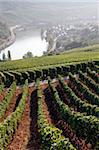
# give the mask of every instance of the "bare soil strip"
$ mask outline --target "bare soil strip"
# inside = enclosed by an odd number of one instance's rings
[[[40,150],[40,143],[39,138],[40,140],[39,136],[37,122],[37,106],[38,108],[37,101],[37,92],[35,87],[30,87],[29,90],[29,96],[27,98],[26,106],[21,122],[20,122],[17,130],[10,145],[8,146],[8,150],[27,150],[25,149],[30,150]]]
[[[0,96],[0,104],[6,96],[8,92],[9,89],[5,88],[2,92]]]
[[[15,111],[17,105],[15,105],[19,102],[17,101],[20,101],[22,94],[22,89],[17,89],[14,94],[9,105],[9,106],[7,110],[2,118],[0,118],[0,122],[3,122],[11,113]]]
[[[29,118],[30,120],[29,115],[29,101],[30,103],[29,98],[27,98],[26,108],[25,109],[21,122],[20,122],[17,130],[15,134],[14,135],[13,139],[11,143],[8,147],[8,150],[23,150],[24,148],[24,146],[27,140],[28,129],[29,125]]]
[[[15,134],[14,135],[13,140],[12,140],[10,145],[9,143],[8,150],[24,150],[25,148],[26,143],[27,145],[28,138],[29,134],[28,136],[30,124],[30,97],[32,90],[33,89],[29,89],[29,96],[27,98],[25,110],[23,114],[23,116],[21,122],[19,124],[18,129],[17,129]],[[17,106],[17,103],[16,104]]]

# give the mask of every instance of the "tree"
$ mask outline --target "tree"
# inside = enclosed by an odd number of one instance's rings
[[[32,58],[33,56],[32,52],[29,52],[29,51],[23,56],[24,60],[26,58]]]
[[[11,53],[12,52],[8,51],[8,60],[11,60]]]
[[[2,56],[3,61],[7,60],[6,59],[5,53],[3,53]]]

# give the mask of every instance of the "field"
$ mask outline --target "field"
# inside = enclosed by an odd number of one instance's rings
[[[99,85],[99,53],[98,48],[92,51],[88,48],[81,50],[78,54],[78,50],[73,52],[69,52],[56,56],[50,56],[38,58],[34,58],[29,60],[9,61],[9,62],[0,63],[0,84],[1,82],[0,89],[0,150],[61,150],[98,150],[99,146]]]

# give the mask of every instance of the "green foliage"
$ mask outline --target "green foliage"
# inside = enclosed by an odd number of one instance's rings
[[[81,94],[82,92],[84,97],[89,103],[94,104],[99,106],[99,97],[93,93],[91,92],[90,91],[87,87],[78,80],[70,73],[69,72],[70,81],[75,85],[79,92],[80,90]]]
[[[3,73],[6,78],[5,82],[4,82],[7,87],[8,87],[13,83],[11,82],[15,81],[15,76],[12,74],[6,71],[3,72]]]
[[[59,55],[49,56],[45,56],[32,58],[20,60],[11,61],[3,62],[0,63],[0,71],[9,70],[26,70],[26,71],[31,69],[33,70],[37,69],[35,70],[39,69],[37,68],[44,69],[46,66],[47,68],[52,67],[59,66],[64,64],[65,66],[70,64],[74,64],[78,63],[91,61],[94,60],[99,60],[99,45],[98,48],[96,47],[97,50],[94,52],[83,52],[82,50],[76,51],[76,50],[64,53]],[[93,47],[91,48],[90,46],[91,50]]]
[[[6,56],[4,52],[2,55],[2,60],[5,61],[6,61]]]
[[[13,82],[10,88],[10,90],[5,98],[0,104],[0,118],[3,117],[3,116],[8,108],[12,97],[13,97],[13,95],[16,89],[16,84],[17,83]]]
[[[5,83],[6,81],[6,77],[5,76],[1,71],[0,74],[0,83],[3,83],[1,82]]]
[[[43,111],[42,95],[41,88],[39,85],[39,78],[42,79],[46,79],[50,75],[51,78],[59,77],[59,80],[59,81],[67,95],[68,99],[70,100],[70,104],[74,105],[77,109],[78,112],[74,111],[71,110],[68,105],[65,104],[60,98],[56,89],[51,83],[50,77],[48,81],[50,89],[51,89],[52,97],[53,104],[55,104],[56,108],[60,114],[62,119],[68,123],[73,131],[76,132],[76,135],[81,138],[86,140],[84,141],[89,142],[93,145],[96,144],[96,150],[98,146],[98,144],[99,124],[99,118],[98,120],[99,114],[99,99],[97,95],[89,91],[90,90],[86,87],[91,85],[91,88],[94,88],[98,95],[98,87],[95,81],[93,80],[97,81],[98,73],[90,71],[94,69],[94,65],[97,69],[98,68],[98,61],[96,62],[84,62],[75,64],[75,63],[70,65],[62,64],[59,62],[58,66],[45,66],[44,68],[39,66],[40,67],[35,67],[27,70],[27,65],[25,71],[22,70],[22,68],[18,71],[13,71],[13,65],[10,67],[12,67],[12,71],[6,71],[0,72],[1,83],[0,88],[0,93],[4,87],[4,83],[6,83],[9,79],[9,83],[15,79],[18,85],[26,83],[25,84],[23,90],[23,94],[18,106],[15,111],[0,124],[0,148],[1,150],[5,150],[7,146],[11,141],[21,119],[24,111],[25,110],[26,98],[28,95],[28,81],[30,82],[34,80],[35,80],[38,87],[38,124],[42,149],[47,150],[73,150],[75,149],[71,143],[70,143],[69,139],[62,136],[62,131],[50,124],[49,124]],[[4,117],[3,116],[5,112],[9,107],[9,104],[14,93],[16,89],[16,84],[14,81],[10,88],[10,90],[5,98],[0,104],[0,117]],[[76,95],[71,89],[68,85],[65,84],[63,78],[57,74],[64,75],[69,75],[70,80],[80,93],[83,93],[84,98],[82,100],[76,96]],[[77,73],[79,72],[80,77],[85,83],[86,81],[87,86],[86,86],[81,82],[72,75],[76,73]],[[90,82],[89,79],[82,72],[86,72],[87,69],[87,75],[92,76]],[[18,69],[20,68],[20,64],[19,62],[18,66],[14,66]],[[47,64],[46,63],[48,62],[43,62],[42,66]],[[52,65],[54,61],[55,60],[52,60]],[[43,58],[47,61],[45,57]],[[58,63],[58,58],[57,61]]]
[[[99,85],[95,83],[92,79],[87,76],[80,71],[79,72],[79,76],[80,80],[86,84],[87,86],[88,87],[92,89],[92,91],[93,89],[95,93],[98,94],[99,94]]]
[[[62,131],[55,127],[51,125],[50,125],[45,117],[42,107],[42,94],[39,86],[38,93],[38,123],[40,135],[40,137],[42,145],[42,149],[47,150],[76,150],[70,142],[68,138],[66,138],[63,136],[62,135]]]
[[[3,82],[0,86],[0,94],[1,94],[4,88],[4,84]]]
[[[10,116],[5,119],[5,121],[0,124],[0,148],[1,150],[5,150],[6,149],[8,144],[11,142],[13,135],[15,132],[22,117],[24,110],[25,110],[26,98],[28,94],[28,81],[26,80],[23,90],[23,94],[21,99],[17,108]]]
[[[24,59],[28,58],[32,58],[33,56],[32,52],[27,52],[23,57]]]
[[[86,112],[87,115],[93,115],[99,117],[99,107],[96,106],[98,105],[92,105],[88,103],[85,103],[87,102],[83,100],[83,101],[75,95],[75,93],[70,89],[72,88],[69,88],[67,84],[65,84],[63,79],[60,75],[59,78],[59,80],[61,84],[64,89],[64,90],[67,95],[69,99],[71,104],[77,107],[77,109],[81,112]]]
[[[90,70],[90,68],[87,68],[87,74],[97,83],[99,83],[99,78],[98,74]]]
[[[88,142],[93,143],[93,141],[97,140],[95,141],[99,140],[97,139],[99,131],[99,121],[96,117],[89,115],[91,116],[86,116],[81,113],[77,112],[71,111],[68,105],[67,105],[61,101],[59,96],[58,93],[55,88],[50,82],[49,80],[49,85],[52,93],[53,95],[54,100],[57,105],[57,108],[60,113],[62,118],[67,122],[68,122],[73,130],[75,130],[76,133],[78,137],[85,138]]]
[[[20,72],[12,71],[8,71],[13,75],[14,75],[17,85],[20,84],[18,85],[22,84],[22,79],[23,81],[22,74]]]
[[[11,60],[11,53],[12,52],[8,51],[8,60]]]

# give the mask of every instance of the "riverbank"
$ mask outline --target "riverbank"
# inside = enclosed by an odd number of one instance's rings
[[[3,42],[4,43],[0,45],[0,52],[14,43],[16,39],[16,35],[14,31],[16,28],[16,26],[12,26],[14,27],[10,27],[10,36]]]

